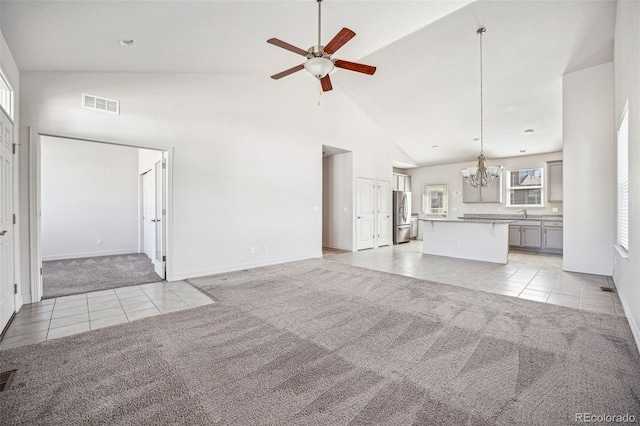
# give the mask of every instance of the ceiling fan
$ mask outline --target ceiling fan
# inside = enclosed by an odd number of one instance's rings
[[[331,56],[340,48],[356,35],[353,31],[347,28],[342,28],[326,46],[321,46],[321,6],[322,0],[316,0],[318,4],[318,44],[311,47],[306,51],[276,38],[271,38],[266,42],[298,54],[307,58],[306,62],[271,76],[272,78],[276,80],[296,72],[300,70],[305,69],[320,81],[321,87],[324,92],[332,90],[332,85],[329,74],[335,67],[371,75],[375,73],[377,67],[332,58]]]

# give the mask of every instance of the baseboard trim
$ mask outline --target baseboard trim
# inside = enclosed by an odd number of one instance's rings
[[[21,309],[24,304],[22,294],[18,294],[16,297],[15,302],[15,312],[17,312]]]
[[[45,261],[66,260],[70,259],[83,258],[118,255],[137,253],[140,253],[137,247],[134,248],[127,249],[121,250],[113,250],[100,252],[90,253],[74,253],[59,255],[54,255],[44,256],[43,254],[42,260]]]
[[[169,280],[170,281],[177,281],[217,274],[229,272],[233,272],[241,270],[273,265],[308,259],[322,257],[322,251],[283,258],[273,259],[225,266],[182,272],[173,273]]]
[[[323,244],[323,248],[324,247],[331,249],[342,250],[352,252],[350,251],[354,251],[350,248],[348,248],[335,245]]]
[[[30,293],[28,294],[23,294],[22,293],[21,298],[23,302],[23,306],[25,304],[31,304],[32,302],[32,298]]]
[[[623,307],[625,314],[625,316],[629,324],[636,346],[637,351],[640,352],[640,329],[636,323],[633,316],[630,314],[632,311],[623,293],[618,290],[617,292]],[[615,285],[615,279],[614,282]]]

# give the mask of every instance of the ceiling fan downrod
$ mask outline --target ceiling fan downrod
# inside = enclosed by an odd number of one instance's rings
[[[319,52],[321,49],[321,6],[322,0],[317,0],[318,6],[318,42],[317,44]]]

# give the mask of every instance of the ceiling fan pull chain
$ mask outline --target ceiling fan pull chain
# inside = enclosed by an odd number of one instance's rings
[[[320,104],[320,97],[322,94],[322,88],[320,79],[317,79],[318,83],[318,98],[317,105],[319,108]]]

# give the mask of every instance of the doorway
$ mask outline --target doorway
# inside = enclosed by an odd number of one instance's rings
[[[54,297],[123,286],[160,281],[164,277],[167,263],[168,234],[170,226],[168,206],[170,197],[170,168],[171,150],[48,134],[31,130],[31,175],[30,195],[36,208],[31,210],[32,251],[31,302],[36,302],[45,297]],[[152,232],[154,239],[159,239],[147,256],[140,236],[142,232],[140,221],[144,189],[140,184],[140,166],[153,156],[150,176],[153,181],[153,211],[159,206],[158,215]],[[70,189],[60,186],[52,190],[51,183],[57,179],[42,179],[51,174],[46,145],[52,141],[75,145],[70,155],[79,155],[84,151],[94,152],[65,169],[62,178],[74,182]],[[50,266],[54,266],[63,272],[63,278],[75,285],[64,289],[64,294],[48,292],[47,279]],[[73,271],[73,278],[85,275],[90,277],[91,288],[82,288],[83,282],[64,276]],[[60,199],[56,205],[65,207],[55,213],[49,199],[52,195]],[[132,184],[125,188],[115,185],[124,174]],[[51,246],[50,241],[64,242],[60,251],[60,244]],[[72,192],[76,201],[69,199],[67,192]],[[119,152],[114,156],[105,155],[109,151]],[[98,190],[100,185],[107,188],[106,192]],[[64,237],[52,240],[52,236]]]
[[[140,177],[141,199],[140,219],[141,237],[140,246],[153,264],[154,272],[162,279],[166,277],[165,258],[165,248],[164,243],[165,239],[166,193],[166,163],[165,154],[161,152],[150,152],[145,155],[141,154],[141,165],[144,166],[145,156],[148,163],[152,157],[152,168],[143,172]]]
[[[353,157],[352,152],[334,147],[323,145],[323,166],[322,207],[322,250],[325,255],[338,253],[353,250]]]

